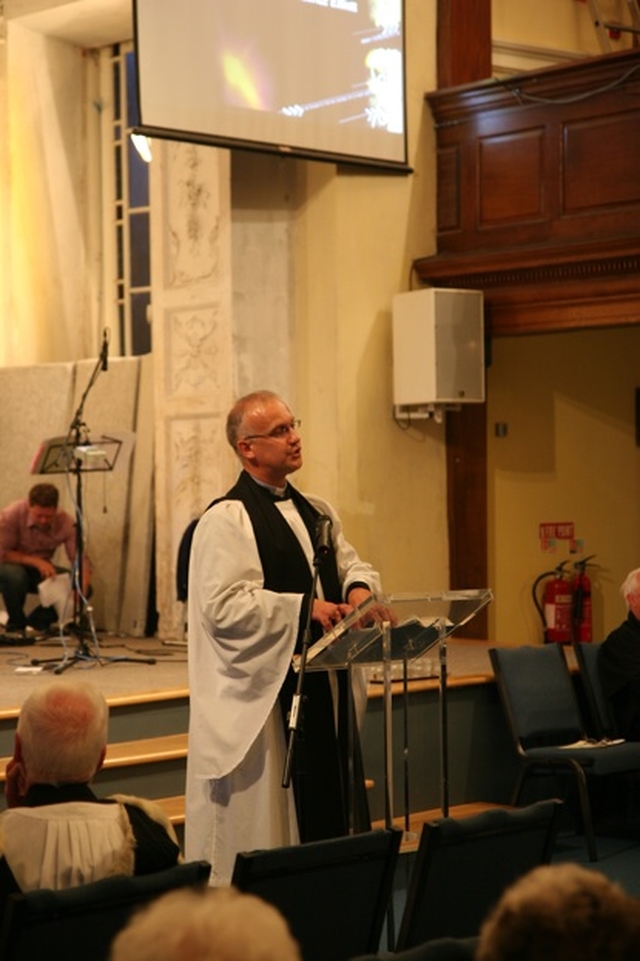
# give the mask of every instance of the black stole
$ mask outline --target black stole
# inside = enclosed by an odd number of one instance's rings
[[[293,765],[293,784],[301,841],[309,841],[348,834],[347,743],[348,680],[345,671],[338,671],[339,695],[339,736],[334,736],[333,702],[326,671],[305,673],[303,706]],[[277,506],[272,493],[243,470],[236,483],[221,500],[230,499],[241,500],[250,517],[263,570],[264,587],[271,591],[300,593],[306,596],[301,613],[297,643],[298,650],[302,642],[313,579],[312,571],[300,542]],[[319,567],[319,576],[325,600],[340,604],[343,600],[334,549],[332,545]],[[370,826],[359,745],[356,749],[356,827],[366,831]],[[321,515],[299,491],[289,485],[290,494],[315,546],[317,520]],[[288,714],[296,687],[296,676],[291,668],[280,692],[280,705],[286,734],[288,730]],[[320,626],[312,623],[312,633],[315,639],[321,635]]]
[[[291,592],[309,595],[312,585],[312,572],[300,542],[278,508],[270,491],[253,480],[247,472],[243,471],[235,485],[222,499],[236,499],[242,502],[250,517],[263,570],[264,588],[277,592]],[[332,546],[328,553],[324,555],[319,570],[319,576],[325,600],[339,603],[343,601],[334,550]],[[315,546],[317,520],[321,513],[298,491],[289,484],[291,497],[310,535],[311,541]],[[320,636],[317,625],[313,625],[316,636]]]

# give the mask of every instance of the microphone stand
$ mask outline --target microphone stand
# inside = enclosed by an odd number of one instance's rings
[[[125,656],[103,658],[91,652],[85,640],[87,625],[97,644],[91,609],[87,602],[83,583],[84,569],[83,505],[82,480],[82,460],[79,454],[80,447],[89,440],[89,431],[83,420],[83,411],[86,400],[101,371],[107,369],[108,341],[106,329],[101,352],[68,431],[65,446],[73,452],[73,471],[76,476],[76,553],[73,567],[72,588],[74,592],[74,609],[73,620],[68,629],[77,635],[78,644],[74,654],[65,654],[62,659],[31,659],[31,665],[58,665],[52,668],[54,674],[59,674],[79,661],[115,662],[120,661],[156,664],[156,658],[136,658]]]
[[[289,723],[288,742],[282,781],[282,788],[288,788],[290,784],[293,758],[301,714],[302,696],[308,651],[311,638],[311,619],[314,599],[316,594],[320,565],[324,555],[320,550],[316,548],[313,564],[313,576],[311,590],[311,598],[308,608],[302,642],[296,688],[292,701],[289,717]]]

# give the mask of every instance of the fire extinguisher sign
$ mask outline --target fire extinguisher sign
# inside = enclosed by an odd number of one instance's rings
[[[575,538],[575,526],[574,522],[545,522],[539,524],[539,537],[542,549],[549,551],[555,548],[557,541],[570,541],[569,550],[573,553],[580,549],[579,545]]]

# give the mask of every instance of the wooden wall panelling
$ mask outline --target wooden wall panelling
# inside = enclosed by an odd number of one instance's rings
[[[422,282],[440,286],[482,287],[493,335],[638,322],[640,295],[639,267],[640,203],[640,51],[634,50],[495,81],[437,91],[427,96],[437,126],[438,172],[438,254],[417,260],[414,267]]]
[[[585,227],[612,236],[636,235],[640,208],[640,53],[589,60],[593,77],[590,92],[571,82],[575,65],[554,71],[558,89],[536,94],[533,104],[527,99],[537,87],[526,75],[515,89],[497,89],[491,103],[485,95],[480,103],[470,100],[467,115],[460,114],[455,125],[438,128],[438,150],[459,145],[468,166],[458,172],[462,180],[475,188],[463,194],[461,185],[446,185],[445,190],[457,190],[467,201],[464,231],[453,234],[444,230],[439,238],[439,252],[507,248],[533,243],[568,242],[584,239]],[[439,112],[434,100],[436,124]],[[635,60],[635,72],[628,66]],[[587,65],[579,64],[582,74]]]

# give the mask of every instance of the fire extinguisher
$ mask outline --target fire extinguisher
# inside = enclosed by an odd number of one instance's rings
[[[533,601],[542,619],[545,643],[571,643],[573,636],[573,587],[569,574],[565,571],[566,561],[562,561],[554,570],[543,573],[535,581],[532,590]],[[538,585],[546,578],[551,578],[544,584],[543,603],[541,603],[537,593]]]
[[[573,564],[575,572],[572,584],[573,592],[573,635],[575,641],[592,642],[592,610],[591,581],[586,572],[587,563],[596,555],[591,555]]]

